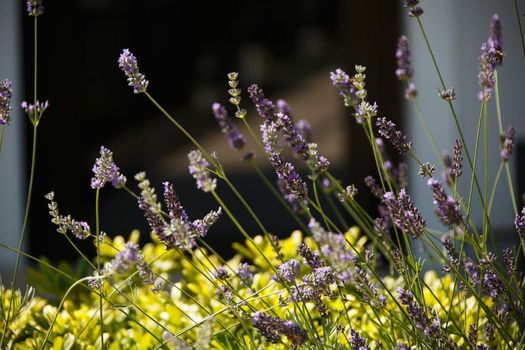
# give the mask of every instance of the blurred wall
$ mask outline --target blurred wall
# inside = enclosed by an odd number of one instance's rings
[[[444,0],[422,2],[425,12],[421,17],[444,78],[447,87],[454,87],[458,98],[454,104],[472,156],[474,152],[474,145],[480,105],[477,95],[479,90],[478,79],[480,49],[482,42],[488,40],[491,16],[496,13],[500,16],[503,29],[503,46],[505,54],[503,65],[498,70],[500,85],[503,125],[504,130],[509,125],[516,127],[517,139],[525,138],[525,127],[523,91],[525,91],[525,60],[522,53],[513,2],[481,0],[463,1]],[[451,153],[454,141],[458,136],[449,107],[437,94],[437,88],[440,84],[424,41],[416,21],[404,14],[403,19],[403,30],[411,40],[412,60],[415,72],[414,80],[419,90],[418,100],[430,127],[434,134],[440,151],[447,150]],[[498,236],[498,242],[506,245],[512,243],[517,237],[513,228],[514,215],[508,190],[506,179],[503,172],[491,216],[491,220]],[[418,166],[412,161],[411,166],[411,191],[430,228],[442,227],[434,214],[431,194],[426,184],[426,180],[422,180],[417,176]],[[430,144],[427,140],[412,104],[406,102],[405,109],[410,137],[413,141],[415,153],[423,160],[438,163]],[[494,181],[499,164],[499,135],[495,110],[495,100],[491,99],[488,114],[489,124],[490,184]],[[462,178],[460,182],[460,191],[468,198],[471,173],[464,155]],[[474,222],[480,227],[482,222],[481,204],[475,195],[473,203]],[[478,174],[483,187],[483,149],[481,143],[478,161]],[[511,165],[514,187],[517,188],[516,151],[511,160]],[[521,11],[525,10],[525,1],[520,1]],[[518,195],[518,208],[523,205]],[[440,166],[438,175],[442,173]]]
[[[5,128],[3,143],[0,155],[0,242],[13,247],[17,247],[23,213],[23,195],[22,184],[24,177],[22,170],[23,138],[23,126],[26,121],[20,110],[19,105],[21,98],[22,87],[21,60],[21,42],[19,14],[23,3],[16,0],[1,0],[0,5],[0,80],[9,79],[13,82],[13,91],[11,121],[10,125]],[[16,255],[2,248],[0,255],[0,274],[4,283],[8,284],[12,276]],[[23,265],[20,270],[23,271]]]

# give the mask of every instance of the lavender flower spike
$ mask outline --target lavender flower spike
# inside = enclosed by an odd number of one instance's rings
[[[74,219],[69,215],[65,216],[60,215],[58,209],[58,203],[54,200],[55,196],[54,192],[50,192],[44,197],[49,201],[48,205],[49,213],[52,218],[51,222],[58,226],[57,232],[65,234],[69,231],[79,239],[83,239],[87,238],[90,234],[90,227],[86,222],[82,221],[78,221]]]
[[[266,119],[272,120],[274,119],[275,107],[273,103],[265,97],[263,92],[261,88],[256,84],[252,84],[247,90],[250,97],[255,105],[257,111],[260,116]]]
[[[294,280],[299,276],[300,265],[298,261],[294,259],[292,259],[286,262],[285,262],[279,266],[273,278],[275,281],[280,282],[284,284],[293,284]]]
[[[406,81],[410,80],[413,74],[413,70],[411,66],[410,57],[410,50],[408,44],[408,38],[403,34],[398,40],[397,49],[395,53],[395,57],[397,62],[397,68],[395,72],[398,79],[402,81]]]
[[[10,105],[10,103],[12,96],[12,82],[6,79],[0,83],[0,125],[8,125],[10,121],[10,112],[12,108]]]
[[[424,13],[423,9],[419,6],[419,0],[406,0],[404,4],[404,7],[410,7],[409,14],[409,16],[414,17],[418,17]]]
[[[514,222],[515,222],[515,226],[518,233],[525,239],[525,207],[523,207],[521,212],[522,213],[517,215]]]
[[[208,161],[207,161],[199,150],[193,150],[188,154],[189,164],[189,171],[196,181],[198,190],[199,189],[205,192],[211,192],[215,190],[216,186],[216,179],[211,177],[208,169],[209,165]]]
[[[212,111],[215,118],[218,122],[222,132],[227,137],[230,147],[236,150],[239,150],[243,148],[245,144],[245,139],[241,133],[238,130],[232,118],[230,118],[227,111],[225,107],[218,103],[213,103],[212,107]]]
[[[451,228],[454,225],[460,224],[462,220],[462,214],[461,216],[459,201],[450,196],[446,194],[441,183],[433,177],[428,180],[428,184],[432,191],[434,202],[437,206],[436,213],[440,219],[443,223]]]
[[[411,149],[412,143],[407,141],[406,137],[401,131],[397,130],[396,124],[390,121],[383,117],[377,119],[376,124],[379,129],[379,134],[389,141],[394,147],[400,155],[404,155]]]
[[[267,315],[261,312],[256,312],[251,320],[255,327],[266,340],[267,342],[275,344],[281,342],[281,337],[286,336],[295,349],[300,345],[306,342],[308,338],[306,330],[296,323],[292,321],[285,321],[275,317]]]
[[[370,350],[370,348],[366,343],[365,339],[357,332],[353,329],[351,327],[350,331],[351,339],[350,337],[350,342],[353,350]]]
[[[136,57],[127,49],[123,49],[123,50],[118,60],[119,68],[124,71],[128,81],[128,85],[133,87],[134,93],[137,94],[143,92],[145,92],[149,83],[145,78],[144,74],[140,73]]]
[[[94,176],[91,180],[91,185],[92,189],[102,189],[107,182],[111,182],[115,188],[123,188],[126,182],[126,177],[120,173],[119,169],[116,165],[113,160],[113,153],[108,149],[101,145],[100,152],[100,157],[96,159],[96,161],[92,169]]]
[[[513,127],[509,126],[505,135],[505,136],[500,154],[502,161],[507,162],[509,159],[512,153],[514,147],[515,141],[515,131]]]
[[[45,6],[42,4],[43,0],[27,0],[26,5],[26,9],[28,13],[29,16],[33,16],[36,17],[42,14],[43,14]]]
[[[491,47],[493,51],[495,63],[497,65],[501,64],[503,60],[503,54],[502,29],[500,19],[498,15],[494,14],[491,19],[490,28],[491,34],[489,38],[489,42]]]
[[[406,194],[406,190],[404,188],[400,190],[397,200],[393,192],[386,192],[383,197],[383,202],[386,206],[393,221],[397,227],[414,239],[416,239],[421,236],[424,232],[426,222],[423,219],[419,211],[415,206],[411,198]]]

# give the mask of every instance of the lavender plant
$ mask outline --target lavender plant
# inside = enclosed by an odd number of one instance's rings
[[[35,18],[34,101],[20,105],[29,117],[34,133],[27,203],[18,248],[0,245],[18,255],[11,288],[0,285],[1,348],[26,349],[86,348],[217,349],[518,349],[525,348],[525,278],[516,266],[525,253],[525,208],[518,210],[509,165],[515,143],[515,128],[503,129],[497,74],[504,57],[501,20],[495,14],[490,21],[490,37],[482,44],[478,77],[480,108],[475,144],[467,144],[458,120],[455,104],[460,102],[454,89],[446,86],[423,25],[424,11],[417,0],[406,0],[404,5],[422,33],[439,79],[439,96],[447,103],[458,128],[452,156],[436,154],[442,165],[419,158],[407,136],[379,111],[379,104],[371,100],[366,89],[366,66],[356,65],[354,75],[337,68],[328,76],[371,147],[377,171],[363,180],[378,202],[378,218],[361,207],[356,185],[344,183],[331,174],[330,163],[322,154],[307,120],[294,120],[291,106],[281,99],[273,103],[255,83],[246,89],[259,117],[250,115],[242,106],[243,96],[239,73],[229,73],[227,97],[234,110],[232,119],[226,107],[216,102],[210,108],[231,149],[244,152],[247,138],[241,133],[246,130],[260,150],[250,151],[243,157],[302,229],[282,241],[274,236],[230,179],[218,156],[201,145],[148,91],[149,82],[131,51],[125,48],[117,61],[135,95],[143,95],[196,147],[188,155],[189,169],[197,188],[213,198],[219,206],[200,219],[191,220],[175,190],[177,183],[163,182],[163,205],[144,171],[135,175],[137,190],[129,187],[110,150],[102,146],[92,169],[91,187],[95,192],[95,229],[88,223],[60,213],[53,191],[46,195],[51,221],[90,268],[90,274],[79,277],[21,251],[30,208],[38,125],[49,103],[37,100],[37,18],[43,14],[43,1],[27,1],[27,13]],[[100,193],[109,183],[135,200],[150,228],[152,242],[140,247],[138,233],[112,238],[101,230],[99,219]],[[35,296],[32,288],[23,293],[14,289],[21,255],[40,263],[40,274],[58,274],[69,284],[57,305]],[[492,243],[496,238],[490,216],[495,191],[504,168],[514,210],[518,246],[499,251]],[[400,156],[413,158],[419,165],[419,174],[428,187],[442,230],[430,229],[409,193],[406,163],[394,164],[389,155],[389,146]],[[398,64],[394,73],[404,85],[406,99],[416,107],[430,142],[436,144],[418,105],[407,36],[400,37],[395,55]],[[226,261],[204,240],[216,221],[229,219],[246,239],[233,245],[238,254]],[[488,105],[493,102],[497,105],[496,116],[501,137],[500,168],[493,184],[488,183]],[[220,186],[231,191],[260,230],[251,236],[216,190]],[[0,140],[11,118],[11,82],[6,79],[0,86]],[[252,160],[256,152],[276,171],[273,179],[266,176]],[[462,196],[458,182],[464,166],[471,169],[468,196]],[[76,240],[92,240],[98,254],[89,259],[77,245]],[[443,266],[440,272],[431,270],[416,252],[416,244],[424,249],[427,259]],[[481,203],[483,222],[479,229],[471,217],[475,199]],[[330,189],[322,192],[334,210],[326,211],[318,194],[320,186]],[[260,135],[251,128],[246,118],[260,118]],[[357,225],[349,228],[340,212],[350,215]],[[86,291],[82,298],[69,298],[77,288]],[[298,171],[297,162],[305,162],[308,174]],[[485,148],[484,159],[478,155],[481,141]],[[482,178],[477,170],[478,160],[484,165]],[[286,148],[290,149],[293,159],[288,159]]]

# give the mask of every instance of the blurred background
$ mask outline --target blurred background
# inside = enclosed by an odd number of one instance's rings
[[[61,213],[94,223],[95,192],[90,188],[91,169],[101,145],[110,148],[131,189],[138,190],[132,175],[144,169],[160,194],[162,181],[171,180],[190,216],[197,219],[218,206],[210,196],[198,191],[187,173],[187,152],[192,148],[182,134],[142,95],[134,95],[116,62],[123,48],[128,48],[138,57],[140,69],[150,82],[148,91],[209,150],[215,150],[233,182],[252,205],[270,231],[283,237],[298,227],[268,191],[249,165],[240,161],[242,154],[229,149],[211,112],[211,104],[218,101],[234,112],[228,101],[226,73],[238,70],[243,91],[241,106],[247,109],[250,122],[257,131],[260,121],[245,91],[250,84],[257,83],[273,101],[283,97],[290,105],[295,119],[306,119],[312,124],[314,137],[322,153],[331,161],[333,172],[347,184],[354,183],[360,191],[359,200],[368,211],[375,213],[375,203],[361,181],[367,174],[375,174],[372,155],[365,138],[329,81],[329,72],[339,67],[351,73],[355,64],[366,64],[368,96],[380,105],[380,115],[389,117],[409,133],[420,158],[436,162],[411,105],[405,104],[401,85],[394,76],[396,39],[404,32],[411,40],[416,83],[420,92],[420,103],[442,150],[451,150],[456,134],[448,109],[436,94],[438,83],[421,35],[400,3],[376,1],[313,0],[269,1],[176,1],[73,0],[48,2],[39,22],[39,99],[51,101],[40,125],[33,201],[25,249],[31,254],[57,260],[74,260],[78,255],[50,222],[44,195],[54,189]],[[479,46],[488,37],[490,16],[497,12],[503,22],[505,61],[500,73],[505,122],[516,126],[518,139],[525,137],[522,94],[525,89],[525,71],[512,4],[483,1],[449,1],[423,3],[426,13],[422,16],[447,82],[457,90],[459,113],[469,141],[473,140],[479,105],[476,99]],[[33,19],[25,14],[25,1],[0,0],[0,80],[7,76],[15,82],[14,114],[0,158],[0,242],[13,247],[17,245],[25,200],[31,129],[17,105],[24,99],[32,99]],[[101,229],[111,235],[127,235],[137,227],[147,241],[148,225],[130,194],[107,187],[101,193]],[[513,214],[505,190],[506,183],[501,181],[501,194],[493,213],[495,226],[505,245],[513,244]],[[225,215],[210,232],[206,240],[225,255],[231,254],[231,242],[243,238]],[[417,167],[410,163],[411,192],[432,227],[439,227],[425,182],[417,179]],[[233,194],[219,183],[219,192],[251,234],[261,233]],[[523,148],[512,160],[513,178],[521,193],[525,192]],[[15,255],[3,250],[1,256],[2,277],[9,280]],[[270,179],[276,178],[264,156],[258,152],[258,163]],[[490,131],[495,158],[499,152],[497,128]],[[92,243],[81,242],[81,249],[93,252]],[[497,164],[491,164],[491,177],[495,175]],[[465,170],[464,181],[471,176]]]

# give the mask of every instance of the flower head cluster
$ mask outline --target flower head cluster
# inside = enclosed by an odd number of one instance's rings
[[[459,201],[450,196],[447,195],[442,185],[438,180],[434,178],[430,178],[427,183],[431,189],[434,200],[434,204],[436,205],[436,213],[440,219],[443,223],[451,228],[453,225],[457,225],[461,223],[462,219],[462,215],[460,209]]]
[[[397,130],[396,124],[389,120],[383,117],[377,119],[376,124],[379,129],[379,134],[389,141],[394,147],[400,155],[404,155],[411,149],[412,143],[407,141],[406,137],[401,131]]]
[[[306,330],[296,323],[292,321],[286,321],[279,318],[267,315],[261,312],[256,312],[251,320],[253,324],[260,334],[265,338],[267,342],[275,344],[281,342],[281,339],[284,335],[292,345],[296,347],[306,342],[308,338]]]
[[[370,350],[370,348],[367,344],[364,338],[357,332],[354,329],[350,328],[350,343],[352,347],[352,350]]]
[[[241,263],[237,268],[237,275],[241,281],[244,285],[250,288],[252,286],[253,282],[254,275],[253,274],[250,270],[250,265],[247,263]]]
[[[308,226],[314,239],[318,245],[323,256],[326,260],[329,266],[331,266],[337,273],[340,280],[345,284],[349,282],[352,274],[350,267],[350,263],[354,257],[354,255],[348,248],[348,244],[343,234],[338,234],[326,231],[313,217],[310,221]]]
[[[439,96],[444,100],[448,102],[450,102],[457,99],[457,97],[454,88],[448,88],[444,90],[439,92]]]
[[[442,269],[444,273],[449,273],[452,269],[456,268],[457,269],[459,267],[460,263],[459,255],[450,238],[451,237],[445,237],[443,240],[443,245],[446,251],[447,255],[447,260],[448,260],[446,265],[444,265]]]
[[[224,280],[224,281],[230,278],[230,275],[226,268],[223,266],[218,266],[213,273],[214,277],[220,280]]]
[[[202,219],[190,221],[189,217],[178,198],[171,183],[165,181],[164,186],[164,199],[168,212],[169,222],[164,221],[160,214],[160,204],[154,202],[143,195],[139,199],[139,208],[144,211],[145,216],[151,229],[167,247],[167,249],[179,248],[185,250],[193,249],[196,245],[196,239],[199,237],[204,237],[211,226],[217,221],[221,214],[221,207],[216,211],[211,211]]]
[[[230,72],[232,73],[228,73],[228,81],[230,89],[228,91],[229,95],[231,96],[229,100],[234,106],[239,107],[241,100],[241,90],[238,86],[239,82],[238,77],[238,73],[236,72]]]
[[[127,49],[123,49],[123,50],[118,60],[119,67],[126,75],[129,86],[133,87],[134,93],[136,94],[140,93],[145,92],[147,88],[149,83],[146,79],[144,74],[140,73],[136,57]]]
[[[384,192],[377,182],[372,176],[369,175],[365,177],[364,181],[366,185],[374,196],[379,199],[383,199]]]
[[[421,164],[418,171],[418,175],[419,175],[422,177],[429,176],[427,177],[432,177],[435,171],[435,165],[431,163],[426,162],[426,163]]]
[[[9,124],[10,120],[10,112],[12,108],[10,105],[10,103],[12,96],[12,82],[6,79],[0,83],[0,125],[5,125]]]
[[[517,231],[522,237],[525,237],[525,207],[523,207],[520,214],[516,215],[514,223]]]
[[[359,103],[360,99],[356,95],[356,89],[353,84],[348,74],[339,68],[329,74],[333,85],[338,89],[339,94],[343,97],[345,107],[351,107],[356,108]]]
[[[298,131],[303,137],[307,143],[311,143],[313,139],[312,128],[311,124],[306,120],[304,119],[300,119],[295,123],[295,127]]]
[[[278,185],[285,198],[292,206],[294,210],[298,211],[307,206],[307,189],[306,185],[300,177],[291,163],[285,161],[281,154],[281,150],[279,136],[279,125],[275,122],[272,121],[268,123],[263,123],[261,126],[261,131],[266,153],[268,154],[270,162],[275,169],[278,177]]]
[[[260,116],[264,118],[269,120],[273,120],[275,112],[275,107],[273,103],[265,97],[263,92],[261,88],[257,84],[253,84],[247,89],[250,97],[255,105],[257,111]]]
[[[293,286],[290,291],[289,300],[294,303],[301,303],[312,302],[316,308],[323,317],[328,317],[328,310],[322,299],[322,296],[333,297],[333,293],[330,287],[338,281],[336,272],[330,267],[326,266],[322,266],[315,269],[310,273],[303,277],[303,284]]]
[[[92,189],[102,189],[107,182],[111,182],[115,188],[123,188],[126,183],[126,177],[120,173],[119,169],[116,165],[113,160],[113,154],[110,150],[103,146],[101,146],[100,151],[100,157],[96,159],[95,163],[92,169],[94,176],[91,180],[91,185]]]
[[[196,181],[197,185],[197,188],[205,192],[211,192],[215,190],[217,180],[210,176],[209,166],[209,162],[205,159],[201,151],[197,150],[193,150],[188,154],[189,166],[189,171]]]
[[[411,77],[412,79],[413,71],[410,59],[410,52],[408,38],[403,34],[398,40],[397,48],[395,54],[397,66],[395,73],[397,78],[407,84],[405,91],[405,98],[408,99],[413,98],[417,96],[417,90],[414,84],[410,82]]]
[[[276,109],[277,113],[281,113],[290,116],[291,119],[292,117],[292,111],[289,105],[286,100],[282,99],[278,99],[276,103]]]
[[[24,111],[29,117],[33,124],[34,124],[38,123],[43,114],[47,109],[49,106],[49,102],[46,100],[45,102],[41,102],[37,100],[35,105],[24,101],[21,104],[21,106]]]
[[[418,238],[423,234],[426,222],[422,217],[419,211],[415,206],[412,200],[404,188],[400,190],[398,198],[396,198],[393,192],[386,192],[383,197],[383,202],[386,206],[391,217],[395,225],[404,232],[414,239]]]
[[[298,246],[297,250],[298,254],[304,259],[304,262],[314,270],[324,265],[322,261],[318,252],[311,249],[303,242]]]
[[[506,163],[509,159],[512,153],[514,147],[515,141],[515,131],[513,127],[509,126],[504,136],[502,148],[500,152],[501,159]]]
[[[79,239],[83,239],[87,238],[90,234],[90,227],[87,222],[82,221],[78,221],[72,218],[71,215],[63,216],[59,214],[57,202],[54,200],[55,192],[50,192],[44,197],[49,201],[48,205],[49,211],[50,216],[52,217],[51,222],[58,226],[57,232],[65,234],[69,231]]]
[[[495,75],[494,73],[497,66],[502,63],[503,58],[502,39],[502,33],[500,20],[498,15],[494,15],[491,20],[491,34],[487,41],[483,43],[481,47],[480,66],[480,71],[478,75],[479,84],[481,88],[481,90],[478,95],[479,99],[483,101],[487,101],[491,98],[493,89],[495,82]]]
[[[405,0],[404,6],[410,8],[409,12],[409,16],[413,17],[417,17],[421,16],[424,12],[423,9],[419,6],[419,0]]]
[[[223,133],[227,138],[230,147],[236,150],[239,150],[243,148],[245,144],[245,139],[241,133],[238,130],[233,119],[229,117],[228,113],[225,107],[218,103],[213,103],[212,107],[212,111],[216,120],[217,120],[220,126]]]
[[[405,305],[407,312],[411,318],[415,325],[417,329],[419,329],[425,337],[431,337],[437,340],[437,338],[441,332],[438,322],[435,322],[428,317],[427,316],[425,311],[414,298],[412,293],[408,290],[403,289],[402,287],[398,287],[397,290],[401,304]]]
[[[410,80],[413,74],[413,70],[411,66],[410,57],[410,51],[408,43],[408,39],[404,34],[398,39],[397,48],[395,55],[397,64],[397,68],[395,72],[398,79],[402,81],[406,81]]]
[[[462,159],[463,161],[462,152],[463,144],[461,140],[462,139],[456,139],[454,145],[453,156],[451,174],[452,175],[454,180],[458,178],[462,175]]]
[[[33,16],[36,17],[42,14],[43,14],[45,8],[42,0],[27,0],[26,5],[26,9],[29,16]]]
[[[280,282],[284,284],[293,284],[295,280],[299,275],[300,265],[298,261],[294,259],[291,259],[281,264],[277,269],[276,273],[273,277],[274,281]]]

